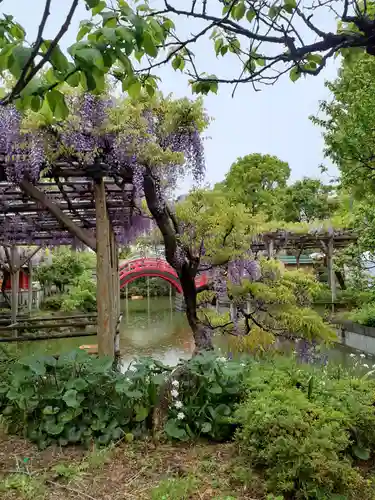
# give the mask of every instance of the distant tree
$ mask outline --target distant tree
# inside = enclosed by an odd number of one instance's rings
[[[235,203],[243,203],[250,211],[252,215],[260,213],[264,213],[270,218],[277,218],[281,209],[283,195],[290,173],[290,169],[288,163],[282,161],[275,156],[258,154],[250,154],[238,159],[231,167],[225,178],[224,182],[215,187],[228,195]]]
[[[330,217],[335,211],[338,205],[338,201],[333,187],[328,185],[324,185],[320,180],[308,178],[304,178],[297,181],[286,189],[285,195],[283,219],[289,222],[309,222],[315,219],[325,219]]]

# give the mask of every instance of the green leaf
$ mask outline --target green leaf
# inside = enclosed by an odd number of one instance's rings
[[[217,94],[218,88],[218,82],[210,82],[210,88],[211,92],[215,93],[216,94]]]
[[[128,89],[128,93],[133,99],[137,99],[140,95],[141,91],[141,83],[137,80],[130,85]]]
[[[359,446],[357,445],[353,445],[352,449],[355,456],[361,460],[369,460],[370,456],[370,450]]]
[[[223,391],[221,386],[217,384],[214,384],[210,387],[208,387],[208,391],[213,394],[221,394]]]
[[[269,15],[270,19],[274,19],[275,18],[279,15],[280,9],[277,5],[272,5],[274,6],[271,6],[268,12],[268,17]]]
[[[76,72],[70,75],[66,80],[67,83],[72,87],[78,87],[80,83],[80,79],[81,77],[79,72],[77,70]]]
[[[75,379],[71,379],[66,386],[67,389],[74,389],[78,391],[82,391],[88,387],[88,383],[82,378],[73,378]]]
[[[67,106],[65,100],[65,96],[59,91],[54,89],[47,92],[46,97],[50,108],[53,114],[59,119],[65,119],[69,114],[69,110]]]
[[[91,30],[93,27],[93,23],[89,21],[84,21],[80,23],[80,28],[77,34],[76,40],[78,42],[84,38]]]
[[[149,413],[149,411],[146,407],[137,405],[135,408],[136,415],[135,416],[135,421],[138,422],[144,421],[147,417]]]
[[[57,407],[48,406],[43,409],[43,414],[46,415],[54,415],[58,413],[59,412],[59,408]]]
[[[189,437],[188,436],[186,432],[183,428],[179,427],[178,423],[179,422],[174,419],[169,419],[166,423],[164,429],[164,430],[168,437],[179,440],[185,440]]]
[[[184,69],[185,63],[184,59],[180,56],[178,55],[172,59],[172,66],[174,70],[176,70],[180,69],[181,71]]]
[[[8,59],[8,64],[10,72],[17,78],[20,76],[23,69],[29,60],[32,53],[32,48],[21,46],[16,46],[13,50],[11,54]]]
[[[81,63],[90,68],[95,65],[99,70],[104,70],[104,65],[103,58],[101,53],[98,49],[92,48],[82,48],[74,51],[74,57]]]
[[[106,12],[101,12],[100,15],[102,16],[103,22],[103,26],[112,27],[116,27],[117,25],[117,15],[115,12],[111,11],[104,11]]]
[[[155,89],[152,85],[148,84],[147,85],[146,83],[145,88],[147,92],[150,97],[153,97],[155,93]]]
[[[284,8],[288,13],[292,13],[294,9],[295,9],[297,5],[296,0],[285,0],[284,7]]]
[[[224,42],[223,38],[219,38],[215,40],[215,44],[214,45],[216,55],[217,57],[220,51],[221,53],[221,50],[224,44]]]
[[[296,66],[292,68],[289,74],[291,81],[295,82],[296,81],[300,78],[301,74],[301,73],[298,67]]]
[[[255,18],[256,14],[256,12],[254,8],[250,7],[247,12],[246,14],[246,18],[250,23]]]
[[[201,432],[204,433],[208,433],[212,430],[212,426],[210,422],[206,422],[202,425],[201,430]]]
[[[152,57],[156,57],[158,53],[158,51],[153,39],[149,32],[145,31],[143,37],[143,46],[147,54]]]
[[[116,44],[118,40],[118,36],[117,32],[115,28],[104,27],[101,29],[102,35],[103,33],[104,38],[113,44]]]
[[[75,408],[79,407],[81,401],[79,400],[77,391],[73,389],[70,389],[66,391],[62,397],[62,398],[67,405],[68,407]]]
[[[245,2],[243,1],[241,1],[232,9],[231,14],[234,19],[238,21],[242,19],[244,16],[246,11]]]
[[[97,6],[99,2],[99,0],[85,0],[87,5],[91,9]]]
[[[44,430],[50,435],[56,436],[62,433],[64,429],[64,424],[60,422],[56,423],[52,422],[53,421],[49,421],[44,424]]]
[[[100,0],[94,8],[92,8],[92,14],[95,15],[99,14],[105,7],[106,9],[106,2],[102,0],[101,2]]]

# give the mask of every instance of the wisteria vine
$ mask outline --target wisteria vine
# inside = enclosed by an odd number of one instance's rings
[[[46,171],[53,175],[55,162],[64,162],[77,166],[81,169],[96,163],[106,164],[104,175],[117,179],[130,178],[133,185],[132,205],[139,209],[144,195],[143,185],[146,172],[151,170],[155,181],[160,208],[164,208],[166,188],[174,187],[179,175],[190,172],[197,181],[204,177],[205,165],[201,132],[195,122],[186,123],[186,116],[180,119],[177,105],[175,112],[176,116],[172,122],[170,108],[163,112],[163,103],[169,107],[172,101],[150,102],[136,105],[128,100],[129,111],[121,116],[117,110],[121,107],[125,110],[124,100],[111,97],[100,97],[87,93],[67,97],[70,113],[69,118],[63,122],[47,122],[39,115],[30,113],[25,116],[12,106],[0,107],[0,152],[3,158],[6,180],[16,185],[25,179],[35,184],[39,181],[42,172]],[[151,220],[141,216],[139,211],[130,218],[125,199],[123,208],[109,209],[109,216],[120,244],[127,243],[138,234],[151,229]],[[25,240],[35,241],[35,227],[24,218],[15,225],[15,216],[0,218],[0,229],[5,239],[15,240],[22,234]],[[64,231],[56,236],[56,244],[63,244],[72,237]]]

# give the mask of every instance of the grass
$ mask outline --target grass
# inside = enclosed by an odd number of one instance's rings
[[[261,481],[246,465],[239,463],[234,444],[220,444],[198,443],[194,445],[174,445],[163,443],[156,446],[148,441],[125,443],[103,449],[84,450],[80,448],[51,448],[41,451],[27,441],[0,432],[0,499],[5,500],[168,500],[262,500],[268,498],[263,490]]]

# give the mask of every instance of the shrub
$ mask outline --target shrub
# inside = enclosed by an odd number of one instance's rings
[[[83,351],[78,350],[62,356],[57,360],[52,357],[36,358],[32,357],[13,362],[0,381],[0,409],[5,417],[11,432],[20,432],[43,448],[55,442],[62,446],[71,443],[83,443],[87,445],[93,441],[103,446],[127,434],[138,436],[143,434],[150,426],[150,415],[155,402],[158,387],[163,381],[166,368],[156,362],[148,361],[136,362],[125,374],[121,374],[113,369],[111,360],[91,357]]]
[[[154,360],[146,358],[133,363],[123,375],[113,368],[111,360],[95,358],[78,349],[57,359],[51,357],[29,358],[8,362],[0,381],[0,410],[6,418],[11,432],[22,433],[43,448],[55,442],[61,445],[72,443],[83,443],[87,445],[92,441],[104,445],[126,434],[139,437],[149,432],[152,426],[152,414],[159,396],[160,386],[165,383],[171,369]],[[246,368],[244,364],[218,357],[215,353],[206,353],[195,357],[184,364],[182,379],[172,381],[165,431],[169,438],[183,440],[202,435],[218,440],[227,439],[234,434],[235,426],[232,419],[236,404],[245,396],[243,381]]]
[[[351,321],[356,322],[365,326],[375,327],[375,302],[367,304],[353,312],[348,316]]]
[[[56,311],[61,309],[61,306],[63,301],[63,297],[60,295],[55,295],[53,296],[47,297],[43,302],[42,307],[43,309]]]
[[[375,446],[374,381],[346,376],[337,378],[339,371],[334,373],[318,371],[308,367],[298,366],[292,360],[273,363],[253,364],[247,383],[248,395],[246,402],[236,411],[236,418],[241,427],[236,436],[242,453],[250,459],[253,466],[263,468],[270,493],[291,495],[295,498],[318,499],[330,499],[333,494],[347,495],[351,498],[372,498],[366,481],[352,465],[359,459],[369,459],[370,449]]]
[[[233,434],[236,427],[233,417],[235,408],[245,395],[244,378],[246,371],[245,363],[229,360],[224,357],[220,357],[215,353],[204,353],[196,356],[187,362],[182,377],[171,382],[172,386],[168,419],[165,428],[166,434],[172,438],[184,440],[197,436],[204,436],[220,441],[229,439]]]

